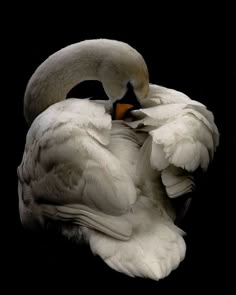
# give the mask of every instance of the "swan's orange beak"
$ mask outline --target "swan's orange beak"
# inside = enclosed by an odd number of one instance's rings
[[[124,104],[118,103],[116,104],[115,115],[115,120],[121,120],[123,119],[125,115],[128,110],[134,107],[132,104]]]

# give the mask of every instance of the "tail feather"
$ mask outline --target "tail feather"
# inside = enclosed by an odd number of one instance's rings
[[[127,214],[127,218],[133,227],[133,233],[129,240],[125,241],[117,240],[100,232],[95,231],[87,228],[82,229],[84,235],[87,239],[94,254],[99,255],[109,266],[115,270],[126,274],[130,276],[136,276],[150,278],[156,280],[163,278],[176,268],[184,258],[186,249],[182,231],[169,221],[164,218],[160,210],[153,201],[144,197],[141,197],[131,212]]]

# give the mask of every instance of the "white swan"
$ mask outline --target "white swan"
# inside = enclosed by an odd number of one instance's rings
[[[57,226],[66,237],[78,240],[83,239],[88,242],[94,254],[98,255],[112,268],[131,276],[139,276],[158,280],[166,276],[179,265],[185,255],[185,244],[182,231],[174,224],[175,213],[170,200],[191,191],[194,184],[191,173],[199,167],[206,170],[218,144],[218,133],[212,114],[200,103],[192,100],[182,93],[155,85],[149,84],[147,67],[141,55],[127,44],[113,40],[99,39],[85,41],[66,47],[49,57],[35,72],[29,82],[25,93],[24,108],[26,119],[31,126],[27,135],[26,144],[22,162],[18,168],[20,217],[23,225],[34,230],[41,228],[45,229],[51,223]],[[78,83],[90,79],[100,80],[110,100],[104,102],[85,99],[64,99],[71,88]],[[128,81],[132,84],[136,96],[142,108],[130,112],[128,120],[112,120],[108,111],[114,102],[124,96]]]

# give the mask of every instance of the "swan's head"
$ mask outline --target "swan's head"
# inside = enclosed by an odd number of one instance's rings
[[[102,70],[102,79],[100,80],[102,83],[105,91],[107,95],[112,103],[122,99],[126,94],[131,84],[134,94],[139,102],[146,98],[149,92],[149,76],[147,66],[144,60],[140,54],[135,50],[135,58],[128,60],[123,58],[120,62],[110,60],[108,64]]]

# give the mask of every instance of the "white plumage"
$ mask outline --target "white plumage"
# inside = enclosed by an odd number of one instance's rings
[[[47,59],[36,71],[29,82],[25,96],[25,115],[28,122],[32,124],[27,135],[26,144],[22,162],[18,168],[20,217],[23,225],[35,229],[39,228],[46,229],[49,223],[56,224],[64,236],[77,239],[83,238],[90,246],[93,253],[98,255],[111,267],[128,275],[146,277],[157,280],[166,276],[179,265],[185,255],[185,244],[182,231],[174,224],[176,214],[170,200],[192,191],[194,186],[192,172],[199,168],[206,170],[218,144],[218,133],[212,113],[202,104],[192,100],[182,93],[149,83],[147,68],[142,56],[135,50],[126,44],[118,41],[100,39],[85,41],[64,48]],[[96,79],[102,82],[110,101],[91,101],[87,99],[71,99],[64,100],[71,87],[86,79]],[[129,120],[112,120],[109,111],[114,101],[124,96],[128,81],[132,84],[141,108],[130,112]]]

